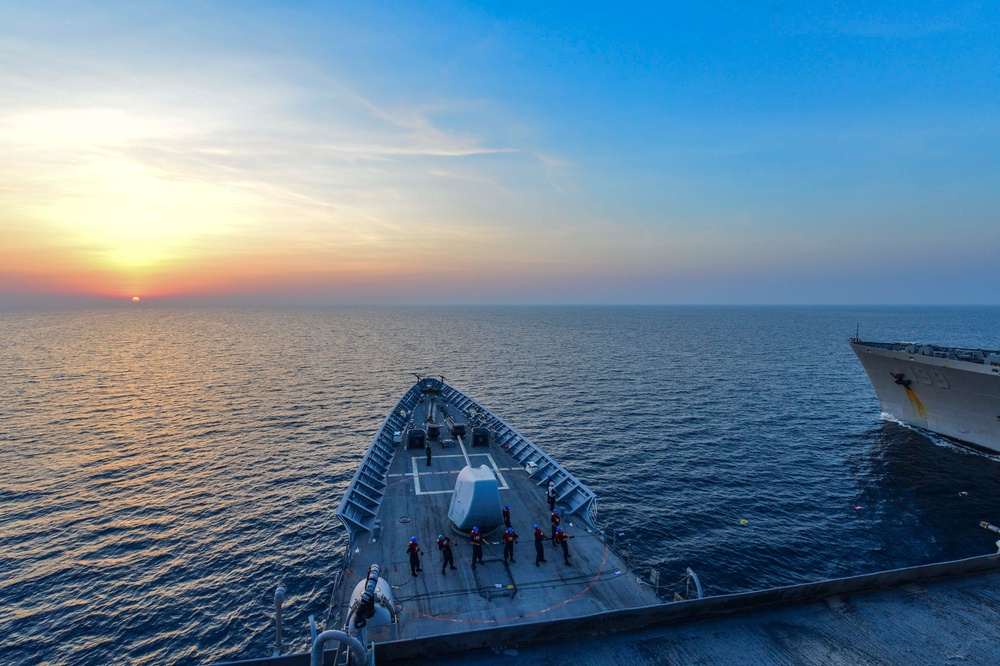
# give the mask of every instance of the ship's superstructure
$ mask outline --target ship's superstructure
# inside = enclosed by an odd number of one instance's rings
[[[901,421],[992,452],[1000,453],[1000,351],[936,346],[927,344],[866,342],[856,337],[849,341],[870,380],[884,412]]]

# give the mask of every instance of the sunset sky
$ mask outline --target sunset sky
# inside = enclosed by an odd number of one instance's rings
[[[381,304],[411,303],[1000,303],[1000,6],[995,2],[686,3],[248,2],[0,2],[0,306],[92,301],[158,303]]]

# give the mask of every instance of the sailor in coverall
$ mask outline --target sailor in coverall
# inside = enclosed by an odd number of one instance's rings
[[[502,512],[503,520],[504,524],[507,529],[512,527],[510,515],[510,509],[509,505],[504,505]]]
[[[483,564],[483,540],[478,527],[474,526],[471,535],[471,541],[473,552],[473,559],[472,566],[474,569],[477,563]]]
[[[564,561],[566,565],[570,565],[569,558],[570,558],[567,541],[575,537],[567,535],[560,526],[556,529],[556,535],[555,540],[562,548],[564,556]]]
[[[419,547],[417,537],[411,537],[411,538],[407,548],[412,576],[418,576],[417,572],[422,571],[420,564],[420,556],[424,553]]]
[[[508,527],[503,536],[504,548],[503,555],[504,553],[504,562],[506,563],[509,557],[510,562],[516,562],[514,559],[514,545],[518,538],[518,536],[514,531],[512,527]]]
[[[542,530],[538,524],[534,524],[534,541],[536,553],[536,559],[535,563],[538,567],[540,562],[546,562],[544,555],[543,541],[549,539],[549,537],[545,536]]]
[[[556,532],[559,527],[561,521],[559,513],[557,509],[553,509],[551,516],[551,537],[555,546]]]
[[[442,569],[442,575],[446,574],[446,569],[450,567],[453,570],[458,568],[454,564],[453,554],[451,548],[452,542],[450,538],[439,535],[437,542],[439,549],[442,553],[443,558]]]
[[[555,508],[556,495],[554,483],[550,479],[548,483],[547,490],[547,497],[550,508],[550,510],[554,510]]]

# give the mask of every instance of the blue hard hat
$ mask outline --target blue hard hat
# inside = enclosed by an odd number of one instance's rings
[[[558,509],[553,509],[553,514],[559,514]]]
[[[508,509],[510,509],[509,505],[504,505],[504,509],[510,510]]]
[[[510,528],[507,528],[507,532],[512,533],[514,531],[512,527],[508,527]]]
[[[562,532],[563,530],[564,529],[560,526],[561,527],[557,527],[556,530],[558,532]]]
[[[480,529],[476,526],[475,525],[472,529],[473,532],[478,532],[479,530]]]
[[[411,543],[416,543],[418,540],[416,536],[412,536],[410,540]]]
[[[444,536],[443,535],[439,535],[438,538],[439,540],[443,540],[444,538]]]
[[[540,528],[539,524],[535,523],[537,524],[534,524],[534,529],[540,529]]]

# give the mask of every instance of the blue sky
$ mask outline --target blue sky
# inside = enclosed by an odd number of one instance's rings
[[[713,5],[465,3],[0,3],[0,97],[0,299],[0,303],[65,298],[210,299],[290,303],[997,303],[1000,245],[1000,7],[986,3],[737,3]],[[440,279],[433,291],[422,284],[429,273]]]

